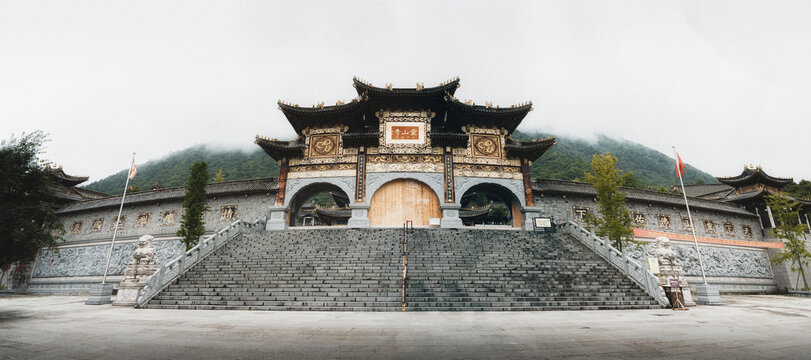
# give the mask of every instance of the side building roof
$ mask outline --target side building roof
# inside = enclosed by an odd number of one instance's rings
[[[276,192],[278,188],[277,178],[264,178],[260,179],[232,181],[208,184],[206,187],[206,196],[237,195],[255,193],[265,193]],[[125,200],[125,204],[129,205],[150,203],[162,201],[179,200],[184,198],[186,191],[185,187],[174,187],[140,192],[128,194]],[[121,200],[121,196],[109,196],[104,198],[81,201],[73,203],[62,208],[57,211],[58,214],[63,214],[98,209],[119,207]]]
[[[587,183],[560,180],[542,179],[533,179],[533,191],[541,193],[564,194],[572,194],[592,197],[596,196],[596,191],[593,186]],[[677,207],[685,205],[682,195],[665,193],[654,191],[629,188],[621,188],[626,194],[626,199],[634,201],[654,203]],[[710,200],[692,197],[688,199],[691,208],[701,209],[722,212],[743,216],[756,217],[756,215],[749,212],[735,204],[720,201]]]

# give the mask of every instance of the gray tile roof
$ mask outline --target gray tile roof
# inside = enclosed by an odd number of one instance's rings
[[[537,192],[548,193],[574,194],[588,196],[596,196],[596,191],[590,184],[570,181],[543,179],[533,179],[533,190]],[[630,188],[621,188],[626,194],[626,199],[633,201],[656,203],[674,206],[684,206],[684,200],[681,194],[675,194],[663,193],[655,191],[634,189]],[[692,197],[688,197],[689,203],[691,208],[696,208],[730,213],[738,215],[755,217],[756,215],[741,208],[737,205],[721,201],[710,200]]]
[[[208,184],[206,187],[206,192],[208,196],[257,193],[276,192],[278,187],[277,178],[265,178],[259,179],[234,181]],[[126,198],[125,203],[129,205],[183,199],[186,191],[184,187],[174,187],[140,192],[128,194]],[[110,207],[116,207],[120,205],[121,200],[121,196],[110,196],[104,198],[82,201],[71,204],[57,211],[60,214]]]

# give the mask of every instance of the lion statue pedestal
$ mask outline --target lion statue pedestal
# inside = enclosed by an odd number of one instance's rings
[[[139,238],[138,247],[133,255],[133,260],[127,265],[124,280],[119,283],[117,295],[113,305],[124,306],[134,306],[136,303],[141,291],[146,283],[146,279],[156,271],[158,266],[154,241],[154,237],[150,235],[144,235]]]

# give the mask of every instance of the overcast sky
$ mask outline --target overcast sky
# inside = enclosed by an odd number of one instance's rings
[[[811,179],[811,1],[566,1],[552,2],[326,1],[322,2],[152,1],[0,1],[0,137],[41,129],[50,135],[46,157],[63,165],[68,173],[91,176],[92,181],[128,167],[132,151],[138,164],[199,143],[252,149],[255,134],[286,139],[295,135],[275,103],[280,98],[306,107],[321,101],[330,104],[356,96],[351,79],[356,75],[379,86],[412,87],[419,81],[430,87],[458,75],[462,79],[457,98],[506,105],[532,100],[534,108],[518,130],[537,130],[568,136],[591,137],[596,133],[625,138],[672,155],[671,145],[677,146],[684,160],[716,176],[738,175],[745,163],[761,164],[774,176]]]

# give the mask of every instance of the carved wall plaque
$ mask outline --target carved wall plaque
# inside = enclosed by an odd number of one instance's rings
[[[590,211],[588,207],[578,206],[574,206],[573,209],[573,213],[575,221],[580,222],[585,222],[586,218],[586,216]]]
[[[732,223],[728,222],[724,222],[723,225],[724,229],[724,233],[727,235],[735,235],[735,231],[734,226]]]
[[[117,229],[121,230],[125,227],[124,226],[126,219],[126,215],[122,215],[119,222],[118,220],[118,216],[114,216],[112,220],[111,226],[111,230],[114,230],[117,225]]]
[[[644,227],[646,224],[646,217],[644,213],[638,212],[633,212],[632,215],[632,220],[635,226],[639,226]]]
[[[500,137],[496,135],[491,135],[471,134],[471,151],[474,157],[478,157],[501,158],[501,144]]]
[[[161,226],[170,226],[175,224],[176,222],[177,214],[177,210],[169,210],[167,211],[163,211],[161,214]]]
[[[714,234],[716,233],[716,229],[715,224],[712,220],[706,219],[703,221],[704,225],[705,233],[710,234]]]
[[[659,228],[664,229],[670,229],[672,228],[672,224],[670,216],[665,214],[659,214],[657,217]]]
[[[396,111],[382,110],[375,113],[380,121],[380,125],[379,146],[376,150],[381,154],[423,154],[432,152],[427,135],[430,131],[430,121],[436,114],[428,110],[418,111]]]
[[[79,234],[81,233],[82,225],[83,222],[81,221],[77,221],[72,224],[70,233],[73,234]]]
[[[231,222],[236,220],[237,209],[237,205],[229,205],[225,206],[221,206],[220,211],[220,216],[219,221],[226,221]]]
[[[135,227],[145,227],[147,224],[151,215],[151,213],[139,213],[136,219]]]
[[[104,218],[97,218],[92,221],[91,232],[99,232],[102,230]]]
[[[692,226],[688,217],[681,217],[682,226],[684,231],[692,231]]]
[[[753,233],[751,227],[748,225],[742,225],[742,231],[745,237],[748,238],[753,238]]]
[[[339,141],[338,140],[338,134],[320,134],[318,135],[312,135],[310,141],[310,157],[333,157],[338,156]]]

